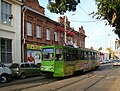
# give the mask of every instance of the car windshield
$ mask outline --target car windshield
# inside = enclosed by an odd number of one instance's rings
[[[13,64],[9,67],[12,68],[18,68],[19,66],[19,64]]]

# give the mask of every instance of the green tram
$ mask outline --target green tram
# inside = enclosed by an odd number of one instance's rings
[[[41,68],[40,68],[42,72],[46,74],[47,76],[52,75],[54,77],[63,77],[67,76],[72,75],[76,72],[84,71],[88,71],[89,70],[94,69],[100,66],[99,57],[99,53],[97,51],[90,49],[86,49],[86,48],[84,49],[76,48],[68,46],[42,46],[42,53]]]

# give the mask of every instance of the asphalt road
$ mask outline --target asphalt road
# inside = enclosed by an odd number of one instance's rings
[[[109,64],[104,64],[102,65],[96,70],[88,72],[82,75],[77,76],[69,77],[65,79],[57,79],[51,78],[37,77],[29,78],[24,80],[19,80],[11,82],[11,85],[6,85],[6,87],[0,87],[0,91],[17,91],[15,90],[20,91],[115,91],[115,89],[117,88],[113,87],[115,82],[120,75],[120,72],[118,72],[120,69],[120,67],[113,67],[110,62]],[[17,84],[14,83],[17,82],[18,82]],[[20,82],[21,81],[21,83],[19,83]],[[25,81],[26,80],[28,81]]]

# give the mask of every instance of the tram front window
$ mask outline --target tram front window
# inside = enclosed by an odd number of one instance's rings
[[[42,50],[43,60],[54,60],[54,49],[52,48],[45,48]]]

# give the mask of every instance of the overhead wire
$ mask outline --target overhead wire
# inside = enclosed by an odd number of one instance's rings
[[[103,20],[91,21],[79,21],[71,20],[69,21],[80,23],[87,23],[96,22],[103,21]]]
[[[77,6],[87,15],[93,20],[93,18],[81,7],[80,6],[80,5]],[[96,20],[92,21],[87,21],[89,22],[85,21],[87,22],[81,22],[83,23],[87,23],[94,22],[103,21],[105,20],[101,20],[95,21]],[[99,24],[95,23],[98,27],[100,27],[102,31],[104,30]]]
[[[102,21],[104,20],[98,20],[94,21],[96,20],[90,21],[82,21],[70,20],[71,22],[84,23],[90,23],[94,22],[92,23]],[[51,13],[46,10],[45,12],[47,13],[44,15],[47,15],[47,17],[52,18],[50,19],[56,18],[57,20],[58,17],[48,15],[49,13]],[[78,5],[81,10],[87,15],[92,19],[89,14],[87,14],[87,12],[82,8]],[[45,2],[44,0],[42,1],[43,4],[43,1],[44,1],[44,5],[47,3]],[[40,0],[39,1],[40,3]]]
[[[103,30],[105,29],[102,29],[102,27],[98,24],[94,22],[99,22],[104,20],[93,20],[93,18],[82,8],[79,4],[78,6],[84,13],[90,17],[93,21],[82,21],[70,20],[71,22],[84,23],[94,23],[99,27]],[[51,12],[46,11],[46,15],[50,18],[53,19],[54,18],[58,18],[58,17],[47,15]],[[46,4],[46,2],[43,0],[41,1],[43,2],[44,1],[44,4]],[[39,1],[40,3],[40,0]]]

